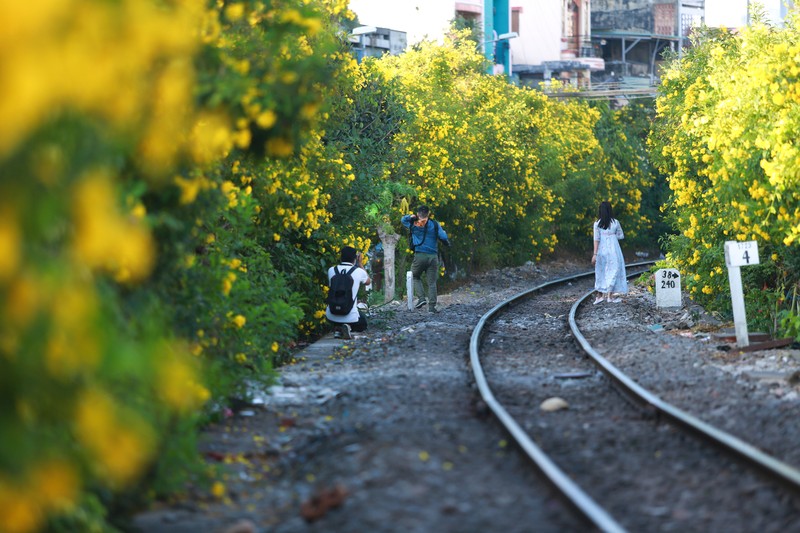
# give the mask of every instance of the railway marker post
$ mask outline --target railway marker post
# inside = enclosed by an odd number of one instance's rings
[[[414,290],[413,277],[412,271],[407,271],[406,276],[407,301],[408,309],[411,310],[414,308],[413,305]]]
[[[724,247],[730,287],[737,345],[741,348],[749,346],[749,340],[744,301],[740,267],[759,264],[758,246],[756,241],[726,241]]]
[[[655,275],[656,291],[656,304],[658,308],[680,308],[682,305],[681,292],[681,279],[678,270],[673,268],[666,268],[657,270]]]

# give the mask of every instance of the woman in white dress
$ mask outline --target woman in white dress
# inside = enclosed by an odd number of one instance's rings
[[[611,295],[616,294],[624,294],[628,292],[624,258],[619,243],[625,237],[618,221],[614,219],[611,204],[604,200],[599,207],[599,218],[594,224],[594,252],[591,263],[595,265],[595,289],[599,293],[593,304],[598,304],[605,300],[610,303],[619,303],[622,299]]]

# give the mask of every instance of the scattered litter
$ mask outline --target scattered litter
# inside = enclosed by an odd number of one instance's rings
[[[664,327],[660,324],[654,324],[647,327],[650,331],[656,332],[656,333],[664,331]]]
[[[256,533],[257,529],[254,523],[249,520],[244,519],[237,522],[231,526],[224,530],[224,533]]]
[[[570,372],[555,374],[553,378],[560,379],[580,379],[592,377],[593,373],[591,372],[576,371],[578,372]]]
[[[751,370],[741,373],[746,377],[763,381],[780,382],[796,383],[798,379],[800,372],[796,371],[794,372],[790,372],[766,370]]]
[[[340,485],[330,488],[324,488],[319,491],[301,505],[301,516],[309,523],[313,522],[323,517],[330,510],[341,506],[348,495],[346,489]]]
[[[559,397],[551,397],[544,401],[540,406],[540,410],[547,412],[552,412],[564,409],[568,409],[569,405],[565,400]]]
[[[342,395],[338,391],[325,387],[286,387],[278,385],[270,388],[268,394],[263,397],[265,403],[271,405],[302,405],[313,402],[321,405],[332,399]]]
[[[245,417],[251,417],[255,415],[255,412],[252,410],[243,410],[238,412],[238,415]]]

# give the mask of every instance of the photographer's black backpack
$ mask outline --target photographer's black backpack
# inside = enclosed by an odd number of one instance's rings
[[[334,266],[334,274],[331,279],[329,291],[326,301],[332,314],[337,315],[348,315],[352,309],[355,302],[352,293],[352,289],[354,281],[351,274],[358,267],[355,265],[347,271],[344,267],[340,270]]]

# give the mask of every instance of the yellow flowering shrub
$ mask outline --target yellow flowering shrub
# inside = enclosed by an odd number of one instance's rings
[[[648,180],[627,168],[616,168],[606,155],[594,129],[602,114],[584,103],[555,101],[534,90],[510,85],[504,77],[486,76],[482,56],[475,51],[474,43],[457,33],[442,45],[425,43],[399,56],[388,56],[362,66],[362,84],[374,97],[383,112],[391,111],[393,120],[364,117],[363,129],[374,128],[378,119],[393,124],[393,128],[373,141],[393,146],[380,154],[382,165],[371,162],[373,144],[364,144],[370,155],[352,155],[355,167],[371,166],[372,175],[359,177],[365,196],[374,191],[368,202],[383,206],[388,219],[396,225],[402,215],[399,198],[405,197],[409,205],[429,204],[456,245],[449,253],[454,261],[471,266],[485,267],[500,264],[515,264],[553,252],[560,239],[589,243],[591,226],[598,203],[609,196],[618,197],[623,205],[620,213],[634,217],[636,227],[646,226],[639,212],[642,187]],[[391,194],[389,203],[380,199],[380,194]]]
[[[796,241],[800,233],[800,196],[796,192],[798,179],[796,138],[800,125],[800,93],[797,60],[800,48],[797,44],[800,31],[796,17],[792,17],[784,29],[771,28],[759,22],[737,34],[708,30],[684,58],[671,64],[665,73],[658,101],[658,119],[650,140],[655,161],[668,176],[672,194],[668,207],[669,216],[678,234],[671,239],[669,259],[687,275],[689,291],[700,300],[722,309],[729,308],[727,277],[717,275],[724,266],[723,246],[725,241],[758,241],[762,263],[760,267],[744,269],[745,282],[749,287],[774,290],[778,304],[786,297],[781,291],[797,282],[797,267],[800,262]],[[756,301],[767,292],[749,295],[755,308],[748,318],[774,327],[775,303]]]
[[[0,532],[33,532],[47,527],[75,532],[102,528],[103,514],[96,492],[108,501],[118,492],[144,499],[174,487],[193,470],[184,464],[196,430],[192,425],[213,393],[224,398],[245,376],[266,369],[250,361],[272,359],[294,336],[302,313],[252,230],[264,208],[253,198],[255,189],[271,182],[266,172],[251,183],[224,169],[236,150],[283,159],[301,151],[306,133],[319,120],[324,85],[337,67],[332,57],[340,53],[334,18],[350,16],[343,1],[236,2],[176,0],[69,0],[58,2],[34,0],[33,4],[2,3],[0,31],[0,387]],[[317,227],[326,216],[322,207],[305,207],[326,195],[298,172],[281,179],[288,194],[282,221],[301,233]],[[231,373],[211,383],[207,378],[221,367]]]

